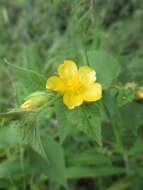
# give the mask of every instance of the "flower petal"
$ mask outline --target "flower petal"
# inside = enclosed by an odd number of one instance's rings
[[[31,100],[28,100],[24,102],[20,107],[23,109],[29,110],[30,109],[34,109],[34,107],[31,102]]]
[[[63,99],[64,103],[69,109],[73,109],[74,107],[79,106],[83,103],[83,97],[80,95],[74,94],[76,93],[66,92],[64,95]]]
[[[60,76],[60,77],[68,79],[66,78],[72,78],[77,76],[78,72],[76,64],[72,61],[70,60],[65,60],[63,65],[62,63],[58,68],[58,72]]]
[[[96,81],[96,74],[95,70],[94,70],[88,66],[83,66],[79,68],[79,75],[81,83],[85,85],[88,85]]]
[[[84,100],[87,101],[95,101],[99,100],[102,96],[102,88],[101,84],[97,83],[94,83],[86,87],[85,88],[83,95]]]
[[[51,89],[55,91],[64,91],[65,90],[65,86],[64,81],[59,77],[53,76],[48,79],[46,84],[46,88]]]

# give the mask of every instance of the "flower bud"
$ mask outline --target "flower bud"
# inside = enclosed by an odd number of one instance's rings
[[[35,109],[42,106],[43,105],[48,101],[48,93],[43,91],[39,91],[35,92],[30,95],[26,98],[25,97],[25,101],[20,107],[23,109]]]
[[[140,88],[137,92],[137,99],[142,99],[143,101],[143,88]]]
[[[127,84],[123,87],[126,89],[130,89],[136,91],[137,87],[137,83],[133,82],[130,82],[126,83]]]

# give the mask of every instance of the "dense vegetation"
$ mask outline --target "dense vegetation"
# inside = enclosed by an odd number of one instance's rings
[[[143,104],[142,100],[143,96],[137,99],[137,92],[143,85],[143,26],[142,22],[143,18],[143,0],[137,0],[61,0],[0,0],[0,118],[0,189],[5,190],[48,190],[68,189],[73,190],[143,190]],[[100,101],[88,104],[85,103],[81,106],[72,110],[68,110],[60,99],[52,106],[45,106],[34,112],[28,111],[24,111],[19,108],[24,101],[25,97],[36,91],[45,91],[45,86],[47,78],[55,74],[57,66],[62,63],[66,59],[70,59],[75,61],[79,65],[89,65],[97,70],[97,80],[103,85],[103,97]]]

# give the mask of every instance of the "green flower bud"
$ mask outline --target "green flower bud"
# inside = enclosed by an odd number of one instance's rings
[[[32,94],[25,98],[25,102],[20,106],[22,109],[35,109],[42,106],[43,105],[47,102],[49,98],[48,97],[48,93],[45,91],[39,91],[32,93]]]

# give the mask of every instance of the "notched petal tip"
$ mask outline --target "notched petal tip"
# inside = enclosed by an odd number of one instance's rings
[[[76,63],[72,60],[64,60],[64,64],[75,64],[76,66]]]
[[[81,83],[85,85],[88,85],[96,81],[96,71],[88,66],[83,66],[79,68],[79,75]]]

